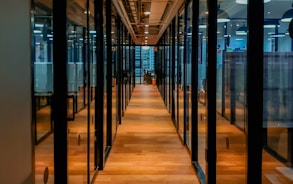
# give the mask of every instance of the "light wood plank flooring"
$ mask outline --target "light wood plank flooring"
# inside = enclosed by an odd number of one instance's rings
[[[137,85],[134,92],[118,130],[115,140],[104,170],[99,172],[97,177],[94,183],[101,184],[125,184],[140,183],[144,184],[179,183],[181,184],[198,183],[195,172],[191,165],[190,156],[185,146],[183,146],[176,131],[157,88],[151,85]],[[246,142],[245,135],[239,129],[231,125],[224,117],[217,116],[217,183],[242,184],[246,184]],[[78,184],[87,183],[87,109],[84,109],[76,114],[75,121],[68,122],[68,176],[69,184]],[[286,184],[293,183],[293,174],[292,169],[285,166],[265,151],[263,151],[263,184]],[[49,179],[47,184],[54,184],[53,144],[53,133],[48,138],[35,147],[35,176],[37,184],[43,183],[43,174],[45,166],[49,168]],[[206,118],[199,118],[199,163],[205,173],[206,167],[205,159],[206,125]],[[93,164],[93,145],[94,139],[93,135],[94,129],[91,124],[90,161]],[[199,113],[206,117],[205,107],[199,105]],[[91,164],[90,168],[92,177],[94,166]],[[78,136],[81,136],[80,144],[78,144]],[[93,108],[91,114],[93,115]]]
[[[95,183],[100,184],[104,183],[127,184],[159,184],[168,183],[194,184],[199,183],[195,172],[191,164],[189,153],[182,144],[171,120],[170,115],[167,111],[156,87],[149,85],[138,85],[134,90],[130,103],[122,120],[122,124],[118,127],[118,131],[111,151],[103,171],[100,170]]]

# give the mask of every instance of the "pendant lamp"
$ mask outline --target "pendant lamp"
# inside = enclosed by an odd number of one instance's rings
[[[293,17],[293,8],[291,8],[292,9],[287,10],[283,15],[281,19],[282,22],[290,22]],[[293,3],[292,2],[292,7],[293,7]]]

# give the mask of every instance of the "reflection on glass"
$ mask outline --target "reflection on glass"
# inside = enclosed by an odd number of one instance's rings
[[[118,40],[116,35],[117,33],[117,25],[113,16],[112,21],[112,25],[116,25],[114,26],[112,26],[112,31],[111,29],[112,35],[112,75],[111,73],[112,79],[112,141],[113,141],[116,135],[119,121],[118,114],[118,89],[117,80],[116,76],[118,71],[117,66],[118,68],[117,59],[117,47],[116,45]]]
[[[192,54],[192,9],[192,3],[189,3],[186,10],[187,11],[186,31],[187,29],[186,36],[186,71],[185,76],[186,80],[185,83],[186,89],[185,87],[186,99],[186,122],[184,122],[186,125],[186,143],[189,149],[191,150],[191,133],[192,109],[191,97],[192,95],[192,88],[191,84],[192,80]]]
[[[206,103],[207,97],[206,78],[207,74],[206,70],[207,64],[207,59],[206,55],[207,51],[207,26],[206,18],[204,18],[200,17],[199,22],[200,20],[199,25],[200,24],[198,29],[199,33],[198,37],[199,41],[198,46],[198,90],[198,121],[197,119],[198,125],[198,165],[199,163],[198,173],[201,173],[206,176],[206,161],[205,152],[206,148],[207,128],[207,108]],[[205,15],[205,12],[207,8],[207,2],[205,1],[201,1],[199,5],[200,9],[199,8],[200,14],[201,15]]]
[[[245,89],[246,67],[246,42],[247,32],[246,21],[247,17],[246,13],[247,5],[241,5],[234,3],[221,2],[221,9],[227,13],[230,18],[230,22],[218,22],[217,29],[217,50],[216,75],[217,81],[216,86],[217,120],[216,124],[217,152],[217,161],[216,165],[217,177],[217,183],[245,183],[246,179],[246,148],[245,125],[245,98],[246,94]],[[241,13],[241,17],[237,16]],[[229,175],[225,173],[229,171]]]
[[[170,48],[169,44],[169,41],[168,38],[165,44],[168,46],[165,46],[165,76],[165,90],[166,94],[165,103],[168,111],[170,111],[170,101],[169,97],[170,91],[169,92],[170,88],[170,60],[169,55],[171,46]],[[169,30],[167,35],[166,33],[166,37],[168,37],[169,39],[170,34]]]
[[[74,112],[73,118],[68,115],[68,123],[67,121],[68,133],[67,135],[68,143],[67,147],[68,151],[68,183],[80,182],[81,183],[88,183],[88,176],[90,171],[88,170],[89,164],[88,156],[90,151],[87,146],[91,147],[90,142],[88,142],[90,135],[88,121],[91,117],[90,107],[86,106],[89,101],[88,97],[91,97],[86,93],[90,92],[89,76],[91,72],[89,67],[91,57],[89,57],[91,45],[89,34],[90,28],[87,28],[85,22],[78,25],[72,24],[68,24],[67,29],[67,83],[68,83],[67,87],[68,91],[67,95],[69,102],[73,100],[73,105],[68,104],[68,112]],[[79,10],[73,13],[87,20],[87,9],[86,4],[81,5]],[[77,21],[70,15],[73,14],[72,3],[67,3],[67,13],[68,19],[72,22]]]
[[[53,183],[54,181],[53,143],[53,135],[51,134],[53,130],[52,105],[53,83],[53,43],[52,45],[53,37],[52,17],[46,11],[42,10],[37,6],[33,15],[34,24],[34,28],[32,34],[33,42],[33,53],[32,57],[34,89],[34,104],[35,129],[35,160],[35,179],[36,183],[42,183],[43,179],[43,174],[46,168],[48,168],[49,174],[48,183]]]
[[[178,72],[177,73],[178,77],[177,81],[178,97],[178,130],[180,137],[181,135],[182,140],[184,140],[184,25],[184,11],[181,11],[178,16],[179,28],[177,35],[178,35],[179,41],[178,63],[178,67],[177,68]]]
[[[176,19],[175,22],[175,43],[172,44],[175,44],[175,69],[174,78],[175,88],[173,94],[174,92],[174,109],[175,119],[174,123],[175,123],[176,130],[178,130],[178,113],[179,115],[178,108],[178,92],[179,90],[178,85],[179,87],[178,82],[179,78],[178,73],[178,48],[179,50],[178,43],[179,45],[178,40],[178,16],[176,16],[175,19]]]
[[[95,142],[96,142],[95,135],[96,130],[95,123],[95,101],[96,79],[96,65],[97,61],[96,50],[96,32],[94,29],[94,20],[91,12],[90,11],[89,21],[89,25],[93,25],[89,27],[88,26],[89,34],[89,46],[88,51],[87,51],[89,55],[88,57],[90,69],[88,70],[90,71],[89,78],[89,84],[90,94],[88,98],[88,102],[90,107],[89,109],[90,111],[88,114],[88,131],[89,137],[88,148],[89,148],[88,152],[88,156],[89,160],[87,160],[88,164],[89,173],[88,174],[91,182],[88,183],[92,183],[92,181],[93,181],[96,169],[97,169],[97,163],[95,163],[96,154],[95,156],[96,151]],[[90,3],[89,4],[89,10],[92,11],[94,8],[94,4]]]
[[[36,23],[35,24],[35,28],[33,32],[34,44],[35,55],[33,65],[34,63],[34,88],[36,116],[36,141],[40,140],[50,133],[52,130],[51,105],[51,99],[53,91],[53,74],[52,51],[52,37],[48,35],[52,35],[51,22],[51,17],[49,16],[43,18],[39,18],[36,15],[35,19]]]
[[[292,142],[292,138],[293,100],[293,84],[292,80],[293,66],[292,62],[293,58],[292,50],[292,40],[288,33],[289,24],[290,23],[279,19],[284,15],[287,10],[291,9],[292,2],[281,0],[268,2],[264,6],[265,17],[264,24],[264,45],[263,86],[263,126],[265,134],[265,139],[262,164],[262,176],[264,183],[292,183]],[[272,14],[267,14],[268,11],[272,11]]]

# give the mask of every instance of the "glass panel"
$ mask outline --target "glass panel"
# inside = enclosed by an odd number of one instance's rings
[[[119,121],[118,114],[118,91],[117,78],[116,76],[118,71],[117,68],[117,45],[116,47],[117,41],[117,35],[116,37],[117,31],[117,24],[115,21],[115,16],[112,16],[112,32],[111,30],[112,36],[112,141],[113,141],[117,131]]]
[[[104,74],[103,78],[104,82],[104,98],[103,103],[104,101],[103,108],[103,118],[104,116],[103,123],[103,143],[104,159],[106,154],[108,145],[107,142],[108,133],[110,130],[108,131],[107,120],[107,82],[107,58],[107,47],[108,47],[107,43],[106,24],[106,15],[107,14],[103,13],[103,23],[104,21],[103,28],[103,33],[104,37],[103,44],[106,45],[102,48],[103,50],[103,54],[104,70]],[[106,12],[106,0],[103,0],[103,12]],[[98,149],[97,147],[96,149]],[[101,160],[100,162],[102,162]]]
[[[88,51],[87,51],[89,56],[88,61],[90,64],[90,70],[89,68],[90,73],[89,77],[90,91],[90,95],[88,98],[88,100],[90,104],[88,115],[88,120],[87,124],[88,132],[88,141],[89,139],[88,146],[88,157],[89,159],[87,164],[89,170],[88,173],[90,181],[93,181],[95,172],[97,166],[95,162],[95,154],[96,150],[95,145],[95,128],[96,130],[95,123],[95,100],[96,80],[97,76],[96,75],[96,65],[97,61],[96,50],[96,31],[94,25],[94,16],[95,14],[94,9],[94,5],[93,1],[89,1],[89,28],[88,26],[89,34],[89,46]]]
[[[135,80],[136,84],[140,84],[142,83],[141,72],[142,68],[141,70],[141,48],[140,46],[136,46],[135,49]],[[146,72],[143,72],[143,76],[145,73]]]
[[[186,95],[186,137],[186,143],[189,149],[191,150],[191,131],[192,111],[192,105],[191,100],[192,92],[192,88],[191,84],[192,80],[192,61],[193,63],[191,56],[192,58],[192,3],[189,3],[187,6],[187,15],[186,20],[187,18],[186,37],[186,75],[186,87],[185,91]]]
[[[175,112],[174,111],[175,116],[175,121],[174,121],[176,129],[178,129],[178,89],[178,82],[179,78],[178,73],[178,48],[179,50],[178,43],[178,25],[178,15],[176,15],[175,19],[175,43],[172,44],[175,44],[175,69],[174,78],[175,88],[173,94],[174,92],[174,102],[175,108],[174,106]]]
[[[246,150],[245,123],[245,98],[246,58],[247,28],[246,24],[247,16],[247,5],[239,4],[229,1],[223,2],[219,4],[218,17],[217,40],[217,61],[216,65],[217,73],[216,75],[217,79],[216,93],[217,113],[217,162],[216,166],[217,174],[217,183],[245,183],[246,179]],[[229,17],[225,17],[224,13],[219,13],[222,10],[227,13]]]
[[[35,51],[33,60],[34,68],[34,89],[36,112],[36,140],[38,141],[44,137],[52,131],[51,110],[51,102],[53,90],[53,71],[52,52],[53,46],[52,42],[53,38],[52,31],[52,17],[48,15],[38,15],[39,13],[37,10],[35,17],[35,26],[33,32],[34,43]]]
[[[199,33],[198,37],[199,41],[198,46],[198,90],[198,126],[198,161],[199,167],[198,171],[204,173],[202,174],[206,174],[206,161],[205,154],[207,134],[207,117],[206,119],[207,113],[206,99],[207,97],[206,82],[207,70],[206,72],[207,64],[207,17],[206,19],[207,2],[205,1],[200,1],[199,6],[199,14],[201,15],[199,18],[199,25],[198,29]]]
[[[178,128],[179,133],[183,141],[184,133],[184,31],[184,11],[181,11],[179,14],[179,20],[178,18],[179,24],[179,33],[178,31],[179,43],[178,62],[178,82],[177,86],[178,90]]]
[[[292,62],[293,57],[292,50],[292,40],[289,35],[291,30],[289,27],[289,22],[280,19],[286,11],[290,9],[292,2],[290,1],[278,0],[265,3],[264,16],[264,56],[263,97],[263,126],[265,134],[265,139],[262,164],[263,170],[263,183],[292,183],[293,179],[292,162],[292,115],[293,103],[292,89],[293,85],[292,80],[293,67]]]
[[[167,46],[165,46],[165,66],[166,68],[165,72],[166,80],[165,78],[166,82],[166,87],[165,91],[166,95],[165,98],[167,99],[165,99],[167,110],[170,111],[170,101],[169,97],[170,83],[170,62],[169,57],[170,49],[169,51],[170,46],[169,45],[169,40],[170,36],[169,33],[171,32],[168,32],[168,34],[166,34],[168,41],[166,43]]]
[[[34,107],[35,133],[35,161],[35,183],[43,183],[43,174],[47,167],[49,172],[48,183],[54,183],[54,153],[53,134],[51,134],[53,130],[53,124],[51,103],[52,99],[53,89],[53,43],[53,19],[50,12],[45,11],[39,7],[31,7],[35,10],[32,15],[34,27],[32,34],[32,42],[33,46],[32,51],[32,58],[34,89]],[[41,2],[35,1],[33,2],[37,4]],[[51,4],[46,6],[52,6]]]
[[[67,70],[68,92],[68,99],[72,96],[74,97],[74,104],[68,104],[70,114],[68,114],[68,131],[67,137],[68,141],[68,183],[73,183],[78,181],[80,183],[88,183],[88,160],[87,158],[89,153],[88,149],[88,138],[89,134],[88,129],[89,108],[85,105],[90,103],[89,95],[88,95],[90,87],[89,79],[90,71],[89,67],[90,63],[90,46],[89,29],[86,22],[90,15],[89,15],[86,1],[83,5],[79,4],[79,9],[76,9],[76,4],[71,3],[67,3],[67,14],[68,22],[72,23],[67,25]],[[73,107],[74,116],[70,116],[72,113],[72,105]]]
[[[126,28],[123,23],[122,26],[122,39],[121,37],[122,41],[121,43],[122,45],[122,115],[123,117],[125,112],[126,106],[126,78],[127,80],[126,75],[126,41],[127,33]]]

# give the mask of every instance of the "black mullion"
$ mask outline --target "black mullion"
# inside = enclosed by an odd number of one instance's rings
[[[176,129],[178,133],[179,127],[179,90],[178,85],[180,81],[181,83],[181,63],[180,56],[181,58],[180,51],[180,36],[179,32],[180,28],[180,15],[177,15],[177,30],[176,34],[177,38],[177,49],[176,47],[177,51],[177,72],[176,76],[177,74],[176,84],[175,84],[177,96],[176,95],[177,107],[177,112],[175,116],[176,116]]]
[[[68,171],[67,169],[68,163],[67,146],[68,148],[67,139],[67,38],[66,34],[67,28],[67,22],[66,13],[67,5],[66,1],[53,0],[53,26],[54,30],[53,51],[54,75],[54,96],[53,101],[54,123],[54,183],[57,184],[59,183],[62,184],[68,183]]]
[[[175,88],[175,44],[176,46],[175,41],[176,41],[175,38],[175,27],[176,19],[174,18],[171,25],[171,29],[172,37],[171,35],[172,41],[172,47],[171,45],[172,53],[172,59],[171,64],[172,62],[171,77],[171,94],[172,102],[171,117],[174,122],[175,120],[175,98],[174,94]]]
[[[198,108],[198,94],[197,96],[198,88],[198,44],[199,40],[198,35],[198,28],[199,20],[198,22],[199,8],[199,0],[193,0],[192,3],[192,13],[193,11],[192,18],[192,26],[193,24],[192,31],[192,61],[191,65],[192,69],[192,90],[191,88],[192,94],[192,123],[192,130],[191,128],[192,133],[191,146],[192,144],[191,157],[191,161],[193,162],[197,162],[198,160]]]
[[[107,146],[112,146],[112,45],[111,30],[112,26],[111,21],[112,21],[111,12],[111,1],[106,1],[106,31],[107,59],[107,72],[106,76],[107,82]]]
[[[216,63],[217,59],[216,55],[217,35],[217,1],[211,0],[207,0],[208,12],[209,12],[208,17],[208,55],[207,78],[207,96],[208,100],[207,105],[208,110],[207,121],[206,157],[207,164],[206,165],[207,183],[211,184],[212,183],[216,183]]]
[[[117,98],[118,104],[118,114],[119,124],[123,123],[122,122],[121,103],[121,37],[121,21],[119,16],[116,17],[117,33],[116,35],[117,39],[117,77],[116,82],[117,80],[118,94],[118,100]]]
[[[121,35],[120,35],[122,40],[121,45],[121,59],[120,63],[121,61],[120,69],[120,73],[121,89],[122,87],[121,94],[122,98],[121,100],[122,116],[124,116],[124,114],[125,108],[124,110],[125,105],[124,102],[125,98],[124,93],[125,95],[124,86],[124,74],[123,76],[124,70],[124,62],[125,64],[124,53],[125,51],[124,50],[125,46],[124,48],[124,38],[125,28],[123,24],[121,24],[122,28],[121,31]]]
[[[172,31],[172,21],[171,24],[169,28],[170,32],[169,30],[169,42],[168,46],[169,54],[169,61],[168,59],[169,65],[168,69],[169,73],[169,77],[168,78],[169,82],[168,86],[169,84],[169,96],[168,94],[169,102],[169,107],[168,111],[171,112],[172,108],[172,90],[171,92],[172,88],[172,63],[173,65],[172,58],[172,45],[170,44],[173,44]],[[171,117],[172,119],[172,114]],[[170,38],[171,36],[171,40]]]
[[[186,146],[187,142],[187,94],[186,96],[187,91],[187,87],[186,83],[187,79],[186,73],[187,59],[187,23],[188,3],[189,2],[185,1],[184,8],[184,44],[183,59],[184,57],[183,66],[183,100],[184,98],[183,107],[184,107],[183,114],[183,125],[184,129],[183,134],[183,141]]]
[[[91,80],[90,73],[91,75],[91,71],[90,50],[90,37],[89,30],[90,32],[89,19],[89,0],[87,0],[86,3],[86,27],[87,46],[86,50],[87,54],[87,69],[88,67],[87,74],[87,96],[87,102],[88,100],[87,107],[87,183],[90,183],[90,115],[91,97]],[[74,28],[75,30],[75,25]],[[76,35],[76,32],[75,33]],[[74,112],[73,113],[74,115]]]
[[[95,159],[95,167],[98,167],[99,170],[102,170],[104,167],[104,160],[105,156],[104,147],[104,112],[104,47],[103,24],[103,4],[104,6],[103,0],[95,0],[95,7],[94,5],[95,13],[95,19],[96,41],[96,58],[97,56],[96,62],[97,60],[96,69],[96,79],[98,88],[95,91],[95,122],[96,131],[95,133],[96,137],[95,152],[96,150]]]
[[[164,79],[163,77],[164,82],[163,93],[165,105],[167,105],[166,92],[166,80],[167,82],[166,77],[166,40],[168,39],[167,35],[167,31],[164,35],[164,47],[163,51],[164,50],[162,54],[163,54],[163,73]]]
[[[247,130],[247,183],[262,183],[262,142],[263,100],[263,32],[264,10],[264,5],[262,0],[248,0],[248,31],[247,56]]]

